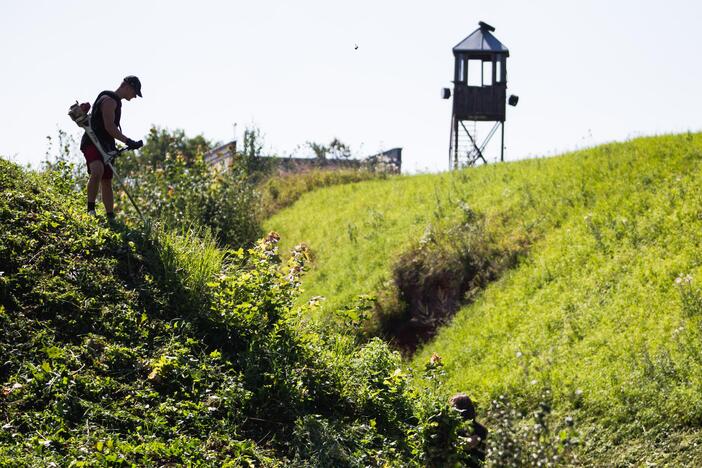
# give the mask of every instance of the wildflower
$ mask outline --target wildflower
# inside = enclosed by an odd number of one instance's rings
[[[682,273],[675,279],[675,284],[679,286],[687,286],[691,284],[693,279],[693,277],[689,274],[685,275],[684,277]]]
[[[2,391],[1,393],[3,397],[5,397],[9,396],[12,392],[20,389],[24,386],[18,383],[14,383],[12,386],[6,387],[2,387]]]
[[[293,250],[296,253],[306,253],[310,251],[309,246],[305,243],[304,242],[295,246]]]
[[[435,238],[432,225],[430,223],[425,229],[425,230],[419,242],[420,246],[424,246],[432,242],[434,242]]]
[[[280,235],[276,232],[271,230],[265,238],[265,242],[270,243],[278,243],[280,239]]]
[[[314,296],[309,300],[308,304],[311,306],[316,306],[326,299],[324,296]]]
[[[291,267],[287,276],[286,277],[289,283],[294,284],[296,284],[302,270],[302,266],[298,264]]]

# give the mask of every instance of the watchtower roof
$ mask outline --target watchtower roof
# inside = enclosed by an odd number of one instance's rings
[[[463,53],[470,55],[473,54],[503,54],[509,57],[509,50],[496,38],[491,33],[495,28],[481,21],[479,23],[480,27],[463,40],[457,45],[453,49],[454,54]]]

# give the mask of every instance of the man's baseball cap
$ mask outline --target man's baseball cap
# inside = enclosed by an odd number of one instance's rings
[[[137,95],[137,96],[142,97],[141,88],[141,83],[137,76],[131,75],[125,77],[123,81],[130,85],[135,91]]]

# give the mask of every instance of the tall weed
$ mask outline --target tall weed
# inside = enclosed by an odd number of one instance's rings
[[[218,249],[216,239],[208,228],[183,228],[179,231],[166,229],[159,226],[153,232],[153,238],[157,240],[156,247],[163,270],[164,280],[166,284],[174,286],[178,284],[186,294],[199,298],[207,289],[207,284],[213,280],[223,269],[223,263],[226,255],[224,250]]]

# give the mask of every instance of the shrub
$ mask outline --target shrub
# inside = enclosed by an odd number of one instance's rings
[[[376,309],[378,325],[381,333],[406,352],[412,352],[420,344],[431,338],[439,327],[447,323],[461,306],[471,301],[479,291],[497,278],[500,273],[514,264],[518,255],[524,252],[526,246],[500,247],[486,228],[484,217],[462,203],[463,219],[461,223],[449,228],[436,229],[429,225],[421,239],[398,258],[393,268],[391,284],[383,287]]]
[[[221,245],[237,246],[249,246],[260,233],[257,218],[257,195],[246,174],[237,167],[232,167],[223,172],[214,172],[204,161],[202,154],[197,154],[190,163],[181,155],[168,156],[157,169],[143,168],[143,172],[131,175],[128,188],[136,203],[147,218],[157,220],[172,229],[181,229],[191,226],[206,228],[218,239]],[[125,193],[121,192],[117,198],[117,206],[133,216],[137,216]]]

